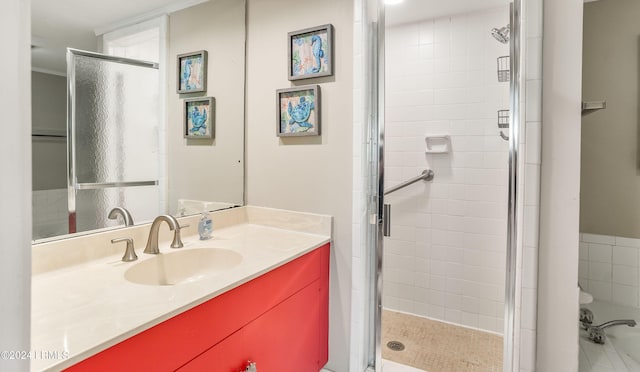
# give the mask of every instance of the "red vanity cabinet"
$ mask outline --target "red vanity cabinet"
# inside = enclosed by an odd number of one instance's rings
[[[330,247],[328,243],[321,247],[256,278],[117,344],[70,367],[66,371],[117,371],[122,370],[239,372],[248,360],[255,361],[259,372],[317,372],[326,364],[328,357],[328,315],[329,259]]]

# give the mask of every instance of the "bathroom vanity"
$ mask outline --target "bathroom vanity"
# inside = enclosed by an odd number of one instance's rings
[[[169,249],[170,235],[166,226],[161,229],[160,255],[142,254],[145,231],[146,226],[111,231],[84,238],[95,242],[103,238],[108,244],[101,251],[83,240],[49,243],[34,248],[32,331],[32,349],[58,351],[69,357],[55,360],[32,360],[32,370],[107,371],[119,370],[242,371],[249,361],[255,362],[259,371],[319,371],[328,360],[328,294],[331,217],[252,207],[243,207],[213,213],[214,238],[200,242],[193,226],[183,229],[184,248]],[[132,262],[121,262],[124,245],[111,246],[109,240],[131,232],[140,259]],[[46,260],[58,248],[60,254],[72,251],[67,260]],[[180,224],[197,225],[198,216],[180,219]],[[161,266],[167,271],[154,270]]]

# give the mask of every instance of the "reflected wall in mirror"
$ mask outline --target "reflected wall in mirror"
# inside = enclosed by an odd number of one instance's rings
[[[148,136],[157,138],[156,150],[144,150],[137,145],[121,158],[147,157],[154,151],[159,159],[152,167],[158,167],[158,196],[146,202],[136,197],[137,208],[148,209],[149,214],[131,212],[136,223],[147,223],[155,213],[186,215],[244,204],[244,126],[245,0],[204,0],[186,9],[184,4],[193,2],[170,0],[151,0],[143,2],[118,1],[93,4],[90,9],[80,0],[64,0],[53,3],[45,0],[32,0],[32,52],[33,240],[67,235],[70,231],[69,172],[67,161],[67,70],[65,54],[67,47],[159,63],[160,87],[157,91],[159,114],[158,127]],[[183,99],[205,96],[216,97],[215,136],[210,140],[190,140],[183,137],[182,117]],[[207,92],[194,94],[176,94],[176,55],[196,50],[208,50]],[[78,222],[78,231],[105,227],[124,226],[122,219],[111,220],[105,215],[97,225]],[[119,190],[109,188],[115,196],[104,208],[117,207]],[[128,88],[118,93],[135,102],[137,94]],[[127,135],[125,131],[109,130],[110,135]],[[110,114],[117,118],[121,113],[110,108]],[[87,203],[95,202],[97,198],[89,197]],[[107,90],[116,88],[108,83]],[[81,169],[88,173],[96,169]],[[81,166],[93,167],[90,163]]]
[[[639,56],[640,26],[637,19],[640,14],[640,3],[632,0],[616,1],[595,1],[584,4],[583,61],[583,78],[582,92],[584,101],[606,101],[606,109],[583,111],[582,122],[581,151],[580,252],[579,277],[580,286],[598,301],[634,307],[640,307],[640,200],[639,121],[638,88],[640,64]]]

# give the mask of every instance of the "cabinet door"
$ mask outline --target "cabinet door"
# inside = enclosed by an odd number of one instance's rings
[[[259,371],[296,372],[318,371],[326,362],[328,357],[328,321],[329,243],[291,262],[172,318],[70,367],[68,371],[88,371],[143,370],[164,371],[177,370],[227,372],[238,372],[248,359],[258,362]],[[250,330],[250,337],[243,334]]]
[[[299,372],[306,372],[319,371],[326,360],[321,361],[322,335],[326,330],[321,329],[323,323],[322,316],[327,310],[320,307],[321,289],[317,280],[246,326],[244,330],[244,339],[245,353],[248,359],[256,362],[258,371]]]
[[[180,372],[200,372],[204,371],[211,372],[238,372],[243,371],[246,364],[246,359],[244,359],[243,342],[243,336],[244,330],[240,329],[185,365],[177,370]]]
[[[227,338],[214,346],[179,369],[180,372],[235,372],[242,371],[248,360],[256,362],[258,371],[297,372],[308,372],[319,371],[326,361],[323,357],[326,348],[321,345],[326,336],[326,329],[323,329],[323,314],[327,312],[320,307],[322,290],[317,280]]]

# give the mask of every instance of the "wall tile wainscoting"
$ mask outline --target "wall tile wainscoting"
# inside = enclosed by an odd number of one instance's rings
[[[636,307],[640,306],[639,300],[640,280],[638,273],[640,254],[640,239],[583,233],[580,237],[580,249],[579,282],[583,290],[592,294],[595,299],[622,305]]]

